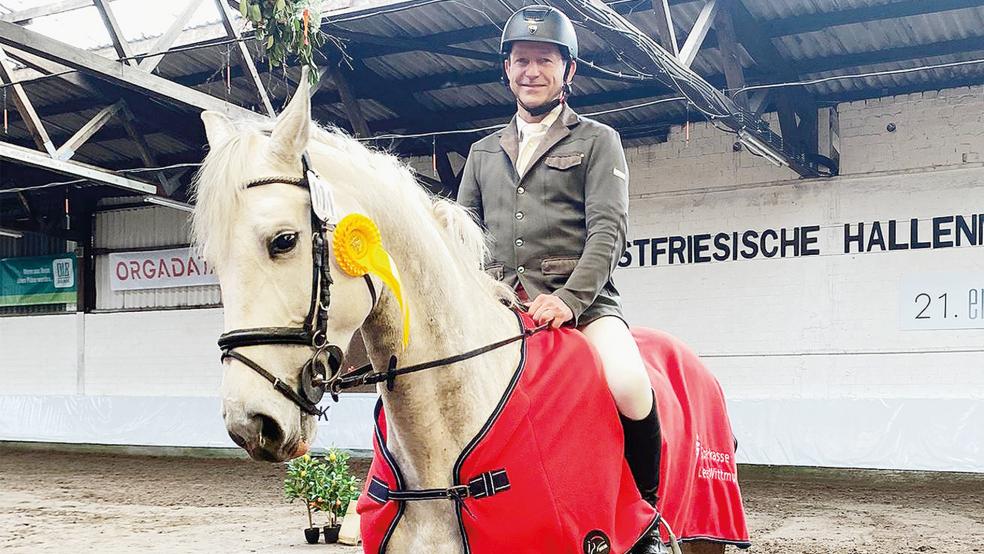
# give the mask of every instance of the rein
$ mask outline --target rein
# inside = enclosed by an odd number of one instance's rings
[[[545,330],[549,327],[549,323],[537,327],[525,330],[521,334],[452,356],[400,368],[395,368],[397,360],[396,356],[391,356],[388,369],[384,372],[374,372],[371,363],[345,374],[335,381],[334,385],[330,391],[334,400],[338,401],[337,394],[342,390],[359,386],[386,382],[388,390],[393,391],[396,377],[438,367],[452,364],[479,356],[531,336]]]

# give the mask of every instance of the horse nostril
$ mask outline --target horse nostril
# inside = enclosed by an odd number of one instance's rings
[[[260,423],[260,436],[269,444],[280,445],[284,437],[283,431],[279,424],[272,418],[263,414],[256,414],[252,417]]]

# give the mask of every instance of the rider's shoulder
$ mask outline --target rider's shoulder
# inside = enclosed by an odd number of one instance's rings
[[[501,150],[500,141],[504,129],[503,129],[482,138],[474,143],[471,148],[471,153],[477,153],[492,154],[497,153]]]

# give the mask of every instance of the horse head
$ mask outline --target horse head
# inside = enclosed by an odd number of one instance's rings
[[[308,80],[303,76],[298,91],[275,123],[235,123],[217,112],[202,113],[210,150],[195,181],[194,240],[218,275],[224,306],[222,412],[229,436],[255,459],[280,461],[304,454],[316,435],[317,404],[323,391],[339,374],[343,348],[368,320],[373,322],[368,344],[374,352],[406,353],[411,328],[427,326],[418,313],[411,317],[410,305],[432,314],[442,300],[469,293],[449,290],[441,280],[418,284],[439,273],[473,293],[476,286],[495,296],[496,286],[479,270],[485,252],[484,237],[465,211],[450,202],[433,199],[419,186],[407,167],[391,155],[372,150],[340,132],[321,129],[311,122]],[[426,336],[417,345],[426,348]]]

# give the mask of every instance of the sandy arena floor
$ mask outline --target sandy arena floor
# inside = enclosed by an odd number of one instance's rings
[[[12,552],[267,552],[359,552],[357,548],[304,544],[302,529],[307,524],[301,504],[286,504],[281,495],[282,467],[243,460],[170,458],[15,450],[0,448],[0,550]],[[984,552],[984,476],[870,472],[793,471],[746,468],[742,476],[754,553],[947,553]]]

